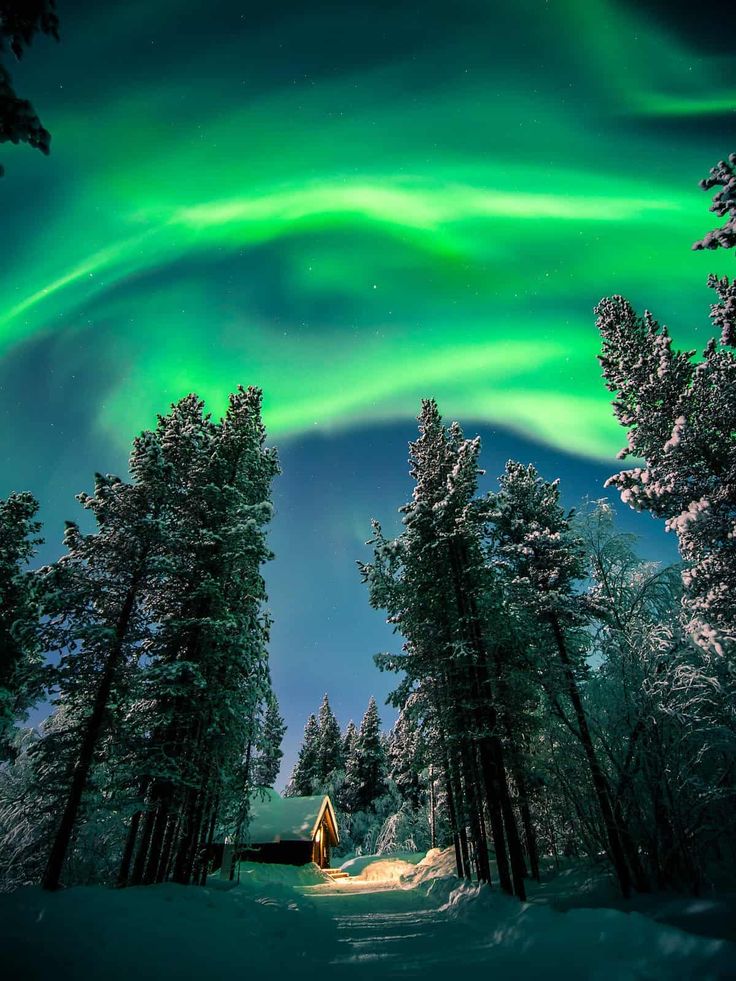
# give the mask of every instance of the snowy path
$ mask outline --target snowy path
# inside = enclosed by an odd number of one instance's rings
[[[318,887],[305,891],[315,899],[316,909],[331,919],[337,928],[337,951],[330,964],[351,977],[404,977],[427,976],[427,969],[438,969],[440,964],[455,961],[462,939],[457,924],[451,924],[433,902],[416,890],[400,889],[397,884],[388,886],[346,883],[342,888]],[[444,949],[444,957],[438,947],[438,939]]]
[[[465,888],[459,897],[448,892],[454,887],[446,879],[410,888],[399,882],[366,882],[353,879],[328,885],[308,887],[300,891],[314,903],[314,910],[337,928],[335,952],[329,959],[332,976],[349,979],[403,978],[444,979],[470,971],[502,981],[540,977],[563,978],[567,981],[643,979],[736,979],[736,948],[732,945],[692,935],[637,914],[625,914],[613,909],[574,909],[562,914],[546,906],[522,905],[495,892]]]
[[[723,981],[736,978],[736,944],[692,934],[641,915],[609,908],[554,910],[549,905],[521,904],[493,890],[463,885],[442,867],[420,865],[401,881],[397,875],[404,863],[382,862],[379,871],[393,874],[389,881],[374,874],[315,885],[315,873],[274,866],[245,866],[239,885],[221,882],[215,875],[204,889],[170,884],[119,890],[77,886],[51,895],[33,886],[0,896],[0,977],[28,981],[273,981],[373,981],[417,977],[425,981],[458,981],[471,974],[496,981],[540,978],[569,981]]]
[[[419,973],[420,964],[426,952],[430,939],[440,928],[439,917],[435,911],[414,911],[405,913],[377,913],[335,917],[338,931],[338,942],[346,946],[345,951],[334,960],[333,964],[356,964],[381,961],[382,965],[389,968],[399,966],[404,970],[407,963],[412,963]]]
[[[456,925],[450,924],[434,903],[416,890],[400,889],[397,884],[388,886],[346,883],[341,886],[304,890],[315,896],[317,908],[331,917],[337,928],[337,955],[331,962],[336,967],[349,968],[357,975],[389,977],[395,975],[410,977],[425,974],[429,965],[436,967],[448,957],[439,957],[436,940],[442,937],[445,954],[451,957],[461,939]]]

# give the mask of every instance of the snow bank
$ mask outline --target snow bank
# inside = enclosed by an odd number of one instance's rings
[[[486,887],[463,883],[451,892],[441,910],[448,918],[461,924],[471,948],[475,947],[484,963],[500,969],[505,965],[522,964],[529,977],[546,973],[556,977],[610,980],[648,978],[696,979],[703,981],[736,977],[736,946],[723,941],[689,934],[675,927],[664,925],[638,913],[625,913],[611,909],[573,909],[563,913],[549,907],[521,904]]]
[[[367,867],[379,862],[400,860],[410,867],[416,865],[425,859],[425,852],[396,851],[389,854],[381,854],[361,855],[348,859],[340,866],[341,870],[346,871],[352,876],[359,876]]]
[[[359,873],[358,878],[366,881],[399,882],[407,873],[414,871],[414,866],[407,862],[400,859],[388,859],[384,858],[369,864]]]
[[[466,945],[465,958],[467,964],[482,964],[493,969],[497,977],[545,977],[599,981],[658,978],[714,980],[736,977],[736,946],[724,940],[690,934],[637,913],[607,908],[571,908],[565,913],[548,905],[522,904],[496,889],[460,881],[455,873],[454,851],[450,849],[440,852],[434,850],[402,879],[402,888],[415,888],[432,900],[445,921],[456,926]]]
[[[293,888],[315,885],[333,881],[315,862],[302,866],[281,865],[264,863],[248,862],[241,862],[239,866],[240,872],[240,885],[246,888],[260,890],[272,891],[274,886],[287,886]],[[219,880],[219,872],[215,874]]]
[[[206,888],[186,887],[171,884],[115,890],[98,887],[77,887],[51,894],[33,887],[0,896],[0,959],[2,978],[27,981],[92,981],[101,977],[108,981],[190,981],[227,976],[260,979],[279,977],[316,978],[334,948],[336,930],[331,920],[316,913],[311,902],[284,882],[258,883],[241,875],[241,885],[216,881]]]
[[[205,981],[217,978],[284,981],[333,978],[337,981],[369,981],[415,977],[430,981],[474,974],[500,981],[541,978],[571,981],[649,981],[655,979],[710,981],[736,977],[736,944],[692,934],[641,915],[608,908],[559,910],[539,903],[521,904],[495,889],[469,884],[454,876],[454,853],[433,851],[413,863],[401,858],[368,857],[357,875],[326,888],[320,885],[328,877],[316,867],[297,868],[243,862],[240,885],[213,878],[206,888],[165,885],[118,890],[81,886],[50,895],[32,887],[0,895],[0,973],[10,981],[97,981]],[[401,879],[371,879],[386,863],[401,871]],[[699,909],[705,901],[687,901]]]
[[[426,854],[417,864],[411,875],[412,882],[419,882],[434,878],[452,876],[457,880],[455,854],[452,848],[442,850],[435,848],[429,850]]]

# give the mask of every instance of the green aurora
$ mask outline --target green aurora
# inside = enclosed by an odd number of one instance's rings
[[[34,98],[54,136],[49,161],[23,149],[8,151],[2,191],[13,209],[13,182],[36,203],[19,209],[0,274],[0,356],[8,367],[24,344],[53,338],[56,370],[73,386],[79,349],[92,344],[108,377],[105,399],[88,407],[97,428],[123,445],[173,399],[196,389],[216,411],[239,381],[264,387],[269,433],[278,438],[414,417],[420,396],[434,395],[448,416],[496,424],[586,457],[608,459],[622,444],[600,377],[592,308],[601,295],[619,291],[669,321],[680,343],[698,346],[707,331],[705,278],[716,257],[690,252],[690,245],[709,225],[706,200],[696,182],[730,147],[690,128],[734,106],[736,78],[723,57],[693,52],[656,22],[606,0],[461,4],[457,19],[400,52],[368,52],[329,68],[329,42],[315,61],[324,18],[292,16],[253,27],[246,20],[229,40],[192,48],[164,40],[173,7],[163,3],[145,17],[158,61],[127,62],[124,78],[100,67],[140,29],[142,6],[96,13],[66,29],[60,46],[42,51],[47,61]],[[101,82],[88,90],[86,60]],[[64,84],[49,98],[47,81],[57,76]],[[194,21],[203,5],[190,4],[184,14]],[[273,54],[285,45],[290,55],[280,64]]]

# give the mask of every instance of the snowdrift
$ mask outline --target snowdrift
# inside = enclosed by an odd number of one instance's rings
[[[346,871],[352,876],[360,876],[369,867],[381,862],[394,862],[398,861],[404,863],[407,872],[411,871],[411,867],[424,860],[424,853],[416,852],[397,851],[389,854],[382,854],[360,855],[347,860],[340,866],[341,870]]]
[[[332,880],[315,862],[302,866],[281,865],[251,862],[240,862],[239,866],[240,878],[239,884],[245,888],[272,892],[275,886],[287,886],[293,889],[305,886],[318,885]],[[219,880],[219,872],[210,878],[210,883],[214,885]]]
[[[692,934],[639,914],[607,908],[558,910],[549,905],[521,904],[493,889],[461,882],[455,875],[453,853],[433,851],[424,857],[367,857],[355,877],[332,884],[319,868],[242,863],[239,883],[224,882],[214,875],[205,888],[164,885],[117,890],[98,887],[75,887],[51,895],[33,887],[0,896],[0,970],[7,981],[97,981],[195,981],[212,978],[289,979],[333,978],[338,981],[408,978],[437,981],[470,973],[503,981],[543,977],[552,981],[626,981],[660,979],[711,981],[736,977],[736,944]]]
[[[335,928],[329,918],[316,914],[310,901],[288,883],[290,868],[261,866],[277,874],[267,885],[260,876],[241,873],[240,886],[213,878],[205,889],[171,884],[117,890],[100,887],[76,887],[51,894],[31,887],[0,896],[0,975],[8,981],[95,981],[101,977],[109,981],[193,981],[226,976],[256,978],[315,978],[335,945]]]
[[[348,894],[353,881],[363,903],[369,902],[361,884],[365,879],[378,883],[395,877],[394,889],[413,896],[417,919],[406,916],[406,902],[397,911],[408,937],[418,938],[422,930],[426,937],[406,952],[409,963],[401,965],[382,958],[378,964],[359,945],[354,960],[346,962],[357,971],[356,977],[371,977],[370,964],[381,978],[420,976],[426,979],[445,978],[448,971],[480,971],[501,979],[547,978],[568,981],[623,981],[627,979],[688,979],[700,981],[736,978],[736,946],[721,939],[695,935],[638,913],[606,908],[573,908],[581,876],[587,884],[590,872],[560,877],[553,894],[558,902],[564,894],[569,908],[565,913],[548,904],[520,903],[495,889],[463,882],[457,878],[453,849],[434,850],[412,863],[368,855],[358,863],[346,863],[351,871],[358,867],[358,876],[338,887]],[[590,883],[579,899],[591,899]],[[377,912],[367,911],[365,915],[381,917],[377,904]],[[381,921],[385,930],[388,923],[385,912]]]
[[[565,913],[548,905],[520,904],[497,889],[461,882],[456,875],[453,849],[440,852],[435,849],[402,878],[402,888],[415,888],[438,903],[438,911],[461,928],[466,944],[466,963],[482,963],[494,968],[498,977],[518,978],[537,977],[594,979],[601,981],[647,978],[736,979],[736,945],[721,939],[697,936],[638,913],[606,908],[573,908],[574,894],[566,896],[570,907]]]
[[[433,849],[426,853],[404,852],[359,856],[344,862],[340,868],[350,874],[352,878],[363,881],[394,882],[402,888],[415,888],[419,883],[440,878],[450,877],[453,888],[458,882],[453,851],[449,848],[443,851]]]

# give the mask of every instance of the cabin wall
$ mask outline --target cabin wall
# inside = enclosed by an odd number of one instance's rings
[[[240,856],[241,860],[246,861],[261,862],[271,864],[285,864],[299,866],[307,864],[313,861],[313,844],[310,840],[303,842],[282,842],[276,843],[254,844],[248,848],[241,851]]]
[[[312,860],[319,866],[324,868],[329,867],[330,861],[330,843],[331,839],[329,827],[327,820],[323,819],[315,834],[313,846]]]
[[[330,864],[330,849],[329,840],[323,839],[322,842],[314,841],[312,860],[318,865],[323,868],[329,868]]]

